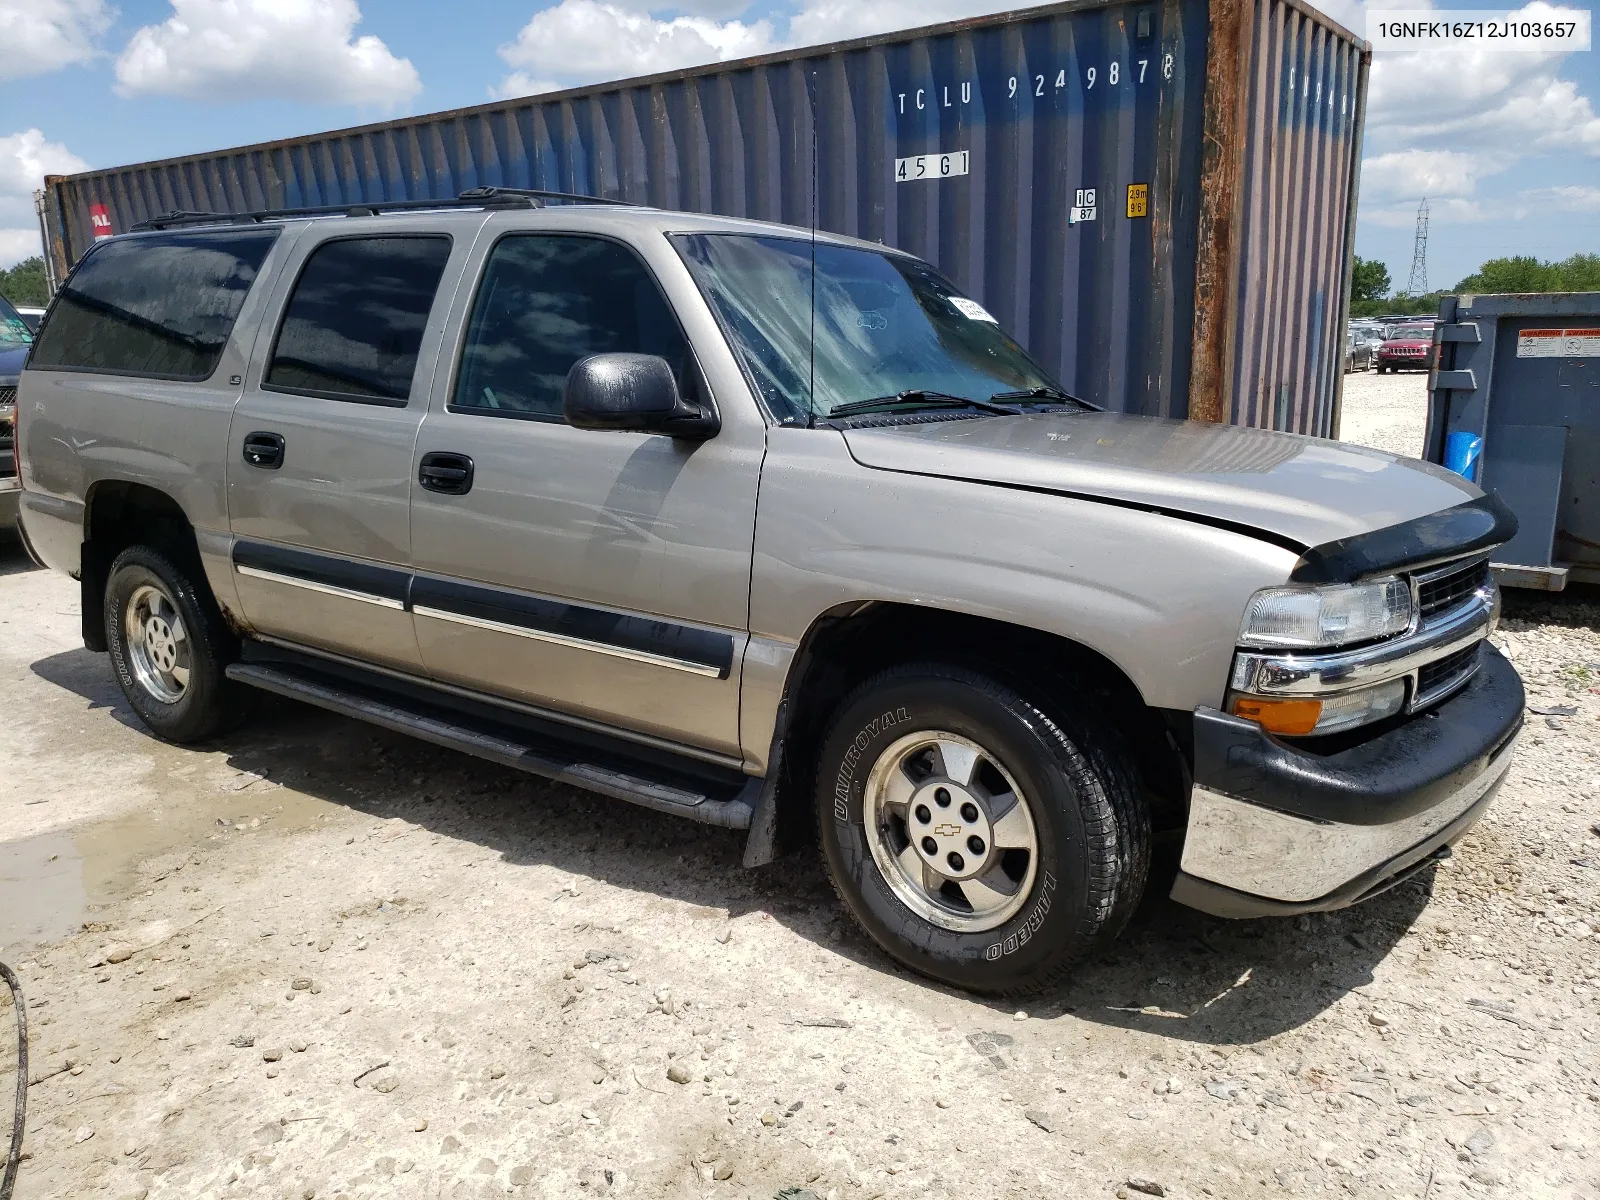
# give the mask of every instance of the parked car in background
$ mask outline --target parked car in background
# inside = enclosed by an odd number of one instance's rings
[[[37,333],[38,329],[46,311],[44,307],[26,306],[16,306],[15,310],[20,316],[31,332]]]
[[[1356,371],[1364,372],[1372,368],[1374,360],[1374,346],[1367,334],[1359,330],[1351,329],[1347,332],[1344,362],[1344,370],[1347,374]]]
[[[502,190],[446,210],[190,217],[95,244],[64,284],[20,381],[23,534],[41,560],[79,580],[85,644],[109,657],[132,710],[161,738],[197,743],[246,718],[256,687],[663,812],[747,832],[745,863],[768,863],[789,840],[813,836],[842,903],[880,947],[913,971],[983,993],[1039,991],[1112,942],[1147,890],[1153,844],[1182,851],[1170,895],[1220,917],[1257,917],[1344,908],[1420,872],[1481,817],[1509,767],[1525,701],[1516,669],[1488,640],[1500,611],[1488,555],[1516,531],[1508,508],[1461,476],[1410,458],[1265,430],[1104,412],[1069,395],[984,309],[924,261],[878,244],[768,223],[594,203],[543,209]]]
[[[14,444],[14,424],[15,400],[19,375],[32,343],[32,332],[18,312],[4,298],[0,296],[0,533],[8,534],[16,526],[20,485],[15,465]]]
[[[1379,374],[1410,370],[1428,371],[1430,364],[1434,322],[1421,323],[1408,323],[1396,326],[1377,350],[1377,370]]]

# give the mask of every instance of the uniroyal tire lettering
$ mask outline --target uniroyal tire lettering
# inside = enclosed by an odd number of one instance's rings
[[[911,720],[908,709],[902,707],[875,718],[860,729],[844,755],[834,788],[834,816],[839,823],[848,823],[848,799],[856,768],[862,755],[875,737],[884,730]]]
[[[1047,872],[1042,877],[1039,898],[1024,919],[1021,927],[1002,942],[993,943],[986,948],[984,957],[990,961],[995,961],[1006,955],[1010,955],[1031,940],[1041,927],[1050,909],[1051,895],[1057,884],[1051,873]]]

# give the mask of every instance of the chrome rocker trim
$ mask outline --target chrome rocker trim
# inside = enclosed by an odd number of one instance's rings
[[[400,600],[340,587],[301,577],[283,574],[235,562],[234,569],[238,574],[340,598],[358,601],[397,611],[404,611],[406,605]]]
[[[664,656],[519,625],[496,621],[414,603],[411,610],[415,616],[432,618],[475,628],[522,637],[537,641],[584,650],[655,666],[659,666],[711,678],[722,678],[723,670],[718,667]]]

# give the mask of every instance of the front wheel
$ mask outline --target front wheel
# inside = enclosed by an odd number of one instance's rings
[[[892,669],[863,684],[843,704],[822,750],[817,799],[821,845],[836,891],[865,931],[892,956],[917,972],[969,990],[993,994],[1036,992],[1046,987],[1118,934],[1141,897],[1148,867],[1149,821],[1127,760],[1111,733],[1065,704],[1042,706],[1007,684],[961,667],[927,664]]]
[[[200,741],[236,724],[248,709],[245,689],[226,678],[224,673],[235,643],[208,593],[202,594],[184,571],[165,555],[148,546],[133,546],[118,554],[108,574],[105,602],[106,637],[115,672],[124,695],[145,724],[161,738],[181,743]]]

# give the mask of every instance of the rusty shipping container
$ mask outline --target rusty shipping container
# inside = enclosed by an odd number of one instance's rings
[[[1362,116],[1369,57],[1365,44],[1298,0],[1075,0],[918,30],[253,146],[50,179],[41,210],[53,276],[60,277],[97,237],[171,210],[232,211],[448,197],[484,184],[595,194],[663,207],[775,220],[880,241],[928,258],[999,317],[1071,390],[1113,410],[1215,420],[1326,435],[1336,431]]]

